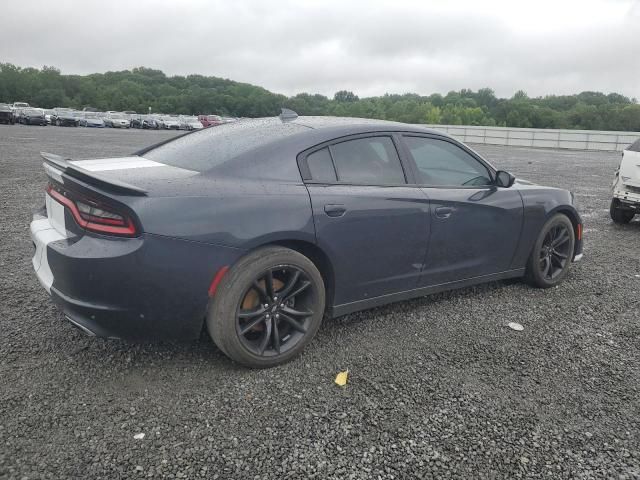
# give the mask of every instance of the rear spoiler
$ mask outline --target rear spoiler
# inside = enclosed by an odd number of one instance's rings
[[[128,195],[145,196],[147,191],[136,186],[117,180],[105,177],[72,164],[62,156],[45,152],[41,152],[41,156],[45,161],[45,169],[48,165],[72,177],[108,191]]]

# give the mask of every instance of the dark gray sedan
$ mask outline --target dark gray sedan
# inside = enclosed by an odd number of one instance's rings
[[[126,157],[76,161],[43,153],[48,180],[45,206],[30,225],[36,251],[32,261],[38,278],[69,321],[90,335],[131,339],[168,338],[197,338],[204,327],[223,352],[239,363],[254,367],[269,367],[292,359],[311,340],[323,319],[432,293],[505,278],[524,277],[531,285],[544,288],[558,285],[566,276],[571,262],[582,258],[582,223],[569,191],[535,185],[498,170],[468,147],[442,133],[405,124],[349,118],[299,117],[289,111],[275,118],[240,121],[185,135]]]

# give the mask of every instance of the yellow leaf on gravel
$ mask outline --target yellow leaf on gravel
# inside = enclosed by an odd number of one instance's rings
[[[341,372],[337,374],[335,381],[336,384],[340,386],[344,386],[347,384],[348,376],[348,370]]]

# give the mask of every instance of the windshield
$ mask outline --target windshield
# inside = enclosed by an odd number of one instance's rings
[[[210,115],[206,117],[208,119],[206,120],[215,121],[220,121],[222,120],[220,116],[214,115]]]
[[[84,118],[90,119],[94,119],[98,118],[97,114],[93,113],[85,113],[84,116]]]
[[[124,119],[124,116],[121,114],[111,114],[110,117],[112,119]]]
[[[141,155],[144,157],[162,163],[191,170],[203,172],[256,148],[266,145],[275,141],[298,133],[308,129],[304,126],[291,123],[282,123],[279,118],[242,121],[221,125],[215,128],[200,130],[196,133],[189,134],[155,148]]]
[[[25,113],[26,115],[35,116],[39,116],[43,115],[43,111],[42,110],[34,109],[29,109],[31,110],[26,110]]]

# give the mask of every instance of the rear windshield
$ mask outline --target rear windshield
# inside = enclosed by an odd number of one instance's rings
[[[196,133],[189,134],[150,150],[141,156],[161,163],[191,170],[202,172],[210,169],[240,155],[275,141],[298,133],[308,129],[304,126],[291,123],[282,123],[279,118],[271,119],[248,120],[225,124],[201,130]]]
[[[630,151],[640,152],[640,139],[637,140],[626,149]]]

